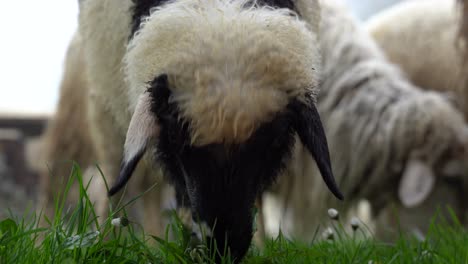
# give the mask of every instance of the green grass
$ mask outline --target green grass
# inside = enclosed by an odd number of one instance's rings
[[[126,220],[126,207],[140,197],[136,197],[127,205],[117,205],[115,209],[111,208],[109,219],[99,224],[91,203],[86,193],[87,183],[83,183],[79,167],[75,165],[66,189],[57,197],[55,220],[46,219],[46,228],[40,228],[39,219],[45,217],[31,210],[20,217],[11,217],[0,221],[0,263],[112,263],[212,263],[213,257],[207,253],[205,244],[192,244],[189,233],[174,213],[174,223],[168,226],[166,236],[162,238],[146,235],[138,223],[131,222],[127,225],[118,227],[111,224],[112,219],[118,217]],[[367,235],[362,226],[355,231],[345,232],[340,221],[330,220],[333,232],[333,239],[322,239],[322,234],[317,234],[316,239],[307,244],[289,240],[280,234],[277,238],[266,241],[265,247],[261,250],[252,245],[243,263],[259,264],[274,263],[428,263],[468,263],[468,234],[460,225],[450,226],[442,221],[432,225],[425,241],[420,241],[408,235],[402,234],[396,242],[391,244],[379,242]],[[74,181],[77,181],[80,189],[80,200],[73,209],[66,210],[64,201]],[[229,255],[222,260],[230,264]],[[169,230],[174,236],[169,240]]]

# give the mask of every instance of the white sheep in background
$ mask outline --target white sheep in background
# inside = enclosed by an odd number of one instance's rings
[[[465,120],[468,120],[468,87],[466,81],[468,70],[466,62],[465,39],[466,35],[466,8],[463,1],[448,0],[444,1],[428,0],[424,1],[409,1],[398,4],[371,17],[365,26],[368,31],[382,49],[389,60],[399,66],[414,84],[424,89],[441,91],[451,94],[455,105],[462,109],[465,114]],[[429,199],[417,206],[408,208],[403,205],[397,204],[388,207],[379,217],[377,223],[381,229],[398,229],[393,212],[395,208],[402,227],[410,230],[415,229],[426,230],[430,224],[428,220],[436,213],[437,205],[444,213],[446,204],[451,206],[457,214],[462,223],[468,224],[468,208],[466,204],[468,185],[468,170],[461,171],[454,168],[452,173],[453,177],[438,181]]]
[[[89,132],[86,110],[87,108],[87,89],[85,72],[84,69],[83,52],[80,35],[76,33],[69,45],[65,59],[63,76],[60,85],[60,94],[56,112],[48,122],[46,129],[41,137],[42,144],[41,152],[39,188],[38,193],[38,211],[42,211],[49,219],[53,219],[55,204],[54,200],[59,192],[63,192],[64,188],[72,169],[72,159],[83,166],[83,171],[87,166],[91,166],[95,158],[95,153]],[[67,198],[68,206],[78,199],[78,191],[75,185],[71,190]]]
[[[43,213],[48,219],[53,219],[57,195],[63,191],[68,180],[72,169],[72,161],[74,161],[81,167],[83,180],[86,184],[93,179],[93,183],[89,185],[88,194],[98,211],[106,211],[108,206],[107,195],[104,190],[105,186],[100,173],[96,167],[97,154],[90,133],[89,122],[87,113],[88,109],[88,88],[82,43],[82,39],[79,33],[75,33],[69,45],[65,58],[63,77],[59,89],[59,100],[55,113],[48,122],[47,127],[40,139],[41,143],[40,151],[41,155],[40,161],[36,161],[40,177],[39,181],[37,211]],[[154,221],[154,217],[159,217],[152,212],[144,214],[141,201],[137,200],[127,211],[132,219],[139,220],[144,217],[144,222]],[[126,198],[129,199],[134,197],[154,183],[148,177],[140,180],[139,184],[134,184],[127,192]],[[66,207],[76,205],[79,196],[78,187],[75,183],[67,194]],[[149,225],[147,232],[152,232],[161,230],[159,226]],[[41,218],[41,225],[48,225]],[[157,187],[164,187],[163,183]],[[155,204],[152,208],[159,208]]]
[[[459,40],[461,43],[463,47],[463,54],[465,58],[465,63],[467,63],[468,61],[468,52],[466,47],[468,39],[468,1],[466,0],[458,0],[458,4],[460,8],[457,14],[461,16],[461,20],[459,22]]]
[[[461,113],[451,105],[449,101],[439,93],[424,91],[410,83],[400,72],[398,68],[388,62],[375,42],[342,5],[334,1],[324,0],[322,4],[322,15],[320,35],[320,44],[323,57],[321,91],[318,96],[318,108],[327,134],[335,177],[346,198],[346,204],[337,208],[347,209],[358,199],[366,199],[371,203],[372,211],[376,214],[390,202],[397,201],[409,206],[418,206],[428,198],[435,185],[452,175],[463,175],[467,162],[467,128]],[[306,161],[310,167],[297,167],[296,170],[306,170],[306,173],[295,173],[292,169],[288,177],[281,177],[268,199],[272,200],[277,204],[285,204],[279,211],[277,221],[269,224],[268,232],[273,232],[280,226],[283,232],[293,237],[307,239],[312,238],[328,207],[337,207],[335,201],[320,188],[318,172],[312,162]],[[450,167],[456,168],[455,174],[447,175],[446,170]],[[266,219],[271,219],[266,211]]]
[[[425,1],[407,1],[397,4],[374,15],[366,22],[365,27],[385,53],[386,57],[392,62],[398,65],[413,83],[425,89],[454,93],[454,98],[459,101],[459,105],[467,105],[468,93],[465,89],[464,80],[466,72],[461,68],[464,56],[461,57],[463,45],[457,41],[460,30],[460,14],[456,0],[427,0]],[[464,112],[468,115],[468,108],[464,107]]]
[[[320,54],[317,41],[317,32],[320,16],[320,7],[316,1],[267,0],[263,1],[203,0],[171,1],[90,0],[81,2],[79,30],[82,36],[90,91],[89,108],[91,132],[99,159],[105,174],[114,185],[109,194],[114,194],[128,181],[139,161],[147,152],[154,154],[166,177],[175,186],[178,206],[191,208],[193,220],[210,228],[217,224],[211,235],[223,249],[225,234],[232,254],[238,261],[245,254],[252,237],[252,210],[255,198],[270,185],[282,169],[313,155],[327,185],[338,198],[342,197],[334,181],[329,160],[327,143],[314,102],[320,67]],[[145,206],[158,206],[159,200],[146,197]],[[144,168],[150,168],[151,161],[143,161]],[[119,179],[112,178],[119,174],[118,165],[122,159]],[[299,161],[295,155],[299,148],[302,152]]]

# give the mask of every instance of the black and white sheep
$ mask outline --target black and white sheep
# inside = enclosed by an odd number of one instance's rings
[[[366,199],[371,203],[372,211],[376,214],[392,201],[398,201],[408,206],[416,206],[424,202],[449,167],[456,168],[460,176],[465,172],[467,149],[467,128],[462,115],[442,94],[431,91],[424,91],[410,83],[395,65],[391,65],[375,42],[343,5],[335,1],[323,0],[320,33],[320,43],[322,54],[322,67],[321,91],[318,96],[318,107],[327,135],[335,176],[346,198],[346,202],[337,208],[347,209],[358,199]],[[281,177],[266,202],[273,200],[277,204],[285,204],[280,210],[280,214],[268,229],[271,233],[280,226],[283,233],[299,238],[308,239],[312,238],[328,207],[337,207],[335,201],[317,185],[319,178],[315,165],[309,160],[304,160],[305,166],[299,163],[286,172],[288,177]],[[266,211],[266,219],[272,219]]]
[[[294,145],[302,144],[314,158],[327,185],[338,198],[343,198],[333,179],[326,139],[314,101],[320,68],[320,56],[317,39],[317,32],[320,16],[320,7],[316,1],[293,0],[236,1],[230,0],[142,1],[119,0],[81,1],[79,30],[83,38],[86,66],[90,87],[89,109],[92,135],[96,143],[96,150],[105,173],[109,178],[119,174],[109,195],[116,194],[125,184],[146,152],[153,153],[168,180],[175,186],[178,206],[191,208],[195,222],[207,225],[220,249],[227,243],[233,256],[239,261],[248,249],[252,235],[252,210],[255,200],[291,161],[291,151]],[[116,166],[122,160],[121,167]]]

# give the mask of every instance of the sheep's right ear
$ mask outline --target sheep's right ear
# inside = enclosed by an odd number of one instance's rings
[[[121,165],[119,176],[116,182],[109,192],[109,196],[111,196],[120,190],[127,183],[136,167],[146,150],[148,144],[152,138],[156,138],[159,134],[159,128],[156,116],[151,111],[152,100],[150,92],[146,92],[139,97],[139,98],[128,129],[125,142],[123,159]]]
[[[418,206],[426,200],[433,189],[435,185],[435,174],[430,166],[423,162],[419,160],[409,160],[403,172],[402,178],[399,183],[398,196],[401,202],[406,208],[410,208]]]

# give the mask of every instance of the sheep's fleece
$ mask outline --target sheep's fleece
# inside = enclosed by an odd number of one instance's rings
[[[281,177],[278,183],[265,198],[265,208],[277,208],[265,211],[265,219],[269,220],[267,227],[268,233],[274,233],[281,227],[283,233],[298,238],[311,239],[316,231],[317,226],[325,220],[327,207],[336,207],[345,210],[355,201],[362,198],[370,200],[372,211],[376,214],[391,201],[397,201],[408,207],[416,207],[429,198],[434,187],[451,175],[462,175],[466,170],[467,140],[467,129],[461,113],[451,105],[449,99],[436,92],[424,91],[410,83],[395,65],[389,63],[377,45],[344,6],[337,1],[323,0],[322,5],[320,40],[323,61],[322,66],[322,77],[318,99],[319,112],[322,118],[330,146],[330,150],[335,176],[346,197],[346,205],[338,206],[328,193],[324,192],[319,183],[320,178],[313,163],[306,159],[296,158],[297,163],[287,169],[287,177]],[[455,173],[445,174],[455,167]],[[296,150],[299,157],[302,150]]]
[[[467,106],[468,93],[464,84],[466,71],[463,67],[463,43],[459,41],[460,26],[462,22],[460,9],[456,0],[427,0],[425,1],[407,1],[399,3],[372,16],[365,24],[367,30],[384,51],[387,58],[400,67],[413,83],[425,89],[453,93],[453,96],[463,108],[466,116],[468,112]]]
[[[241,259],[250,244],[252,229],[252,208],[255,198],[274,181],[278,173],[291,162],[295,162],[290,149],[304,145],[302,156],[314,158],[327,185],[338,198],[343,198],[333,179],[325,135],[314,103],[320,66],[320,54],[317,41],[320,9],[317,1],[291,0],[257,0],[253,6],[251,0],[201,0],[171,1],[88,0],[80,2],[79,29],[83,42],[89,87],[89,112],[91,132],[101,166],[108,178],[120,175],[109,193],[116,193],[129,180],[141,157],[148,152],[156,157],[165,174],[175,186],[178,205],[192,208],[193,218],[203,226],[216,227],[208,236],[213,236],[222,249],[225,233],[233,256]],[[146,174],[150,172],[152,160],[142,164]],[[155,199],[156,207],[160,200]]]
[[[468,115],[468,91],[467,80],[468,66],[463,59],[467,57],[466,46],[466,21],[464,1],[457,1],[453,0],[439,1],[430,0],[428,1],[411,1],[403,2],[376,14],[368,20],[365,25],[367,29],[385,53],[387,58],[399,66],[414,84],[425,89],[442,91],[453,97],[454,104],[464,111],[466,122]],[[377,223],[381,227],[377,230],[389,229],[397,230],[396,213],[402,228],[426,231],[430,224],[427,220],[434,216],[439,206],[446,217],[448,213],[444,206],[449,205],[457,214],[462,223],[468,224],[468,213],[466,191],[468,187],[468,170],[460,174],[460,169],[452,168],[452,177],[438,182],[430,198],[423,203],[414,208],[406,208],[400,205],[389,206],[379,217]]]
[[[69,45],[65,59],[63,76],[60,85],[60,94],[59,101],[57,105],[57,111],[48,123],[45,131],[41,138],[42,144],[42,156],[39,169],[40,178],[38,196],[38,210],[43,211],[49,219],[53,219],[55,205],[54,196],[56,196],[56,191],[65,188],[66,182],[71,172],[73,166],[71,159],[84,168],[91,166],[95,158],[93,144],[90,137],[89,132],[86,110],[87,104],[87,89],[86,78],[84,69],[83,50],[79,34],[75,34]],[[78,196],[77,186],[73,186],[67,196],[67,202],[71,203],[77,200]]]
[[[39,173],[38,210],[50,219],[54,218],[55,198],[58,190],[64,189],[75,162],[81,167],[84,182],[92,181],[88,190],[88,195],[92,201],[101,204],[107,200],[104,190],[105,186],[100,173],[96,166],[97,159],[93,141],[89,131],[89,122],[87,113],[88,101],[88,85],[85,68],[83,44],[80,34],[76,32],[69,45],[65,58],[64,71],[59,90],[60,94],[57,110],[48,123],[46,129],[40,139],[40,155],[34,155],[31,160],[36,166]],[[138,218],[142,216],[150,219],[143,222],[149,222],[156,218],[154,211],[155,205],[145,210],[141,209],[142,204],[139,199],[128,212],[131,216]],[[138,179],[140,184],[134,184],[126,193],[127,199],[131,199],[140,193],[142,189],[146,190],[150,185],[154,183],[154,179]],[[77,183],[71,187],[67,197],[67,206],[76,204],[79,195]],[[154,223],[144,227],[148,232],[153,233],[158,230]],[[141,200],[158,198],[158,194],[150,193]],[[41,224],[47,225],[45,220]]]

